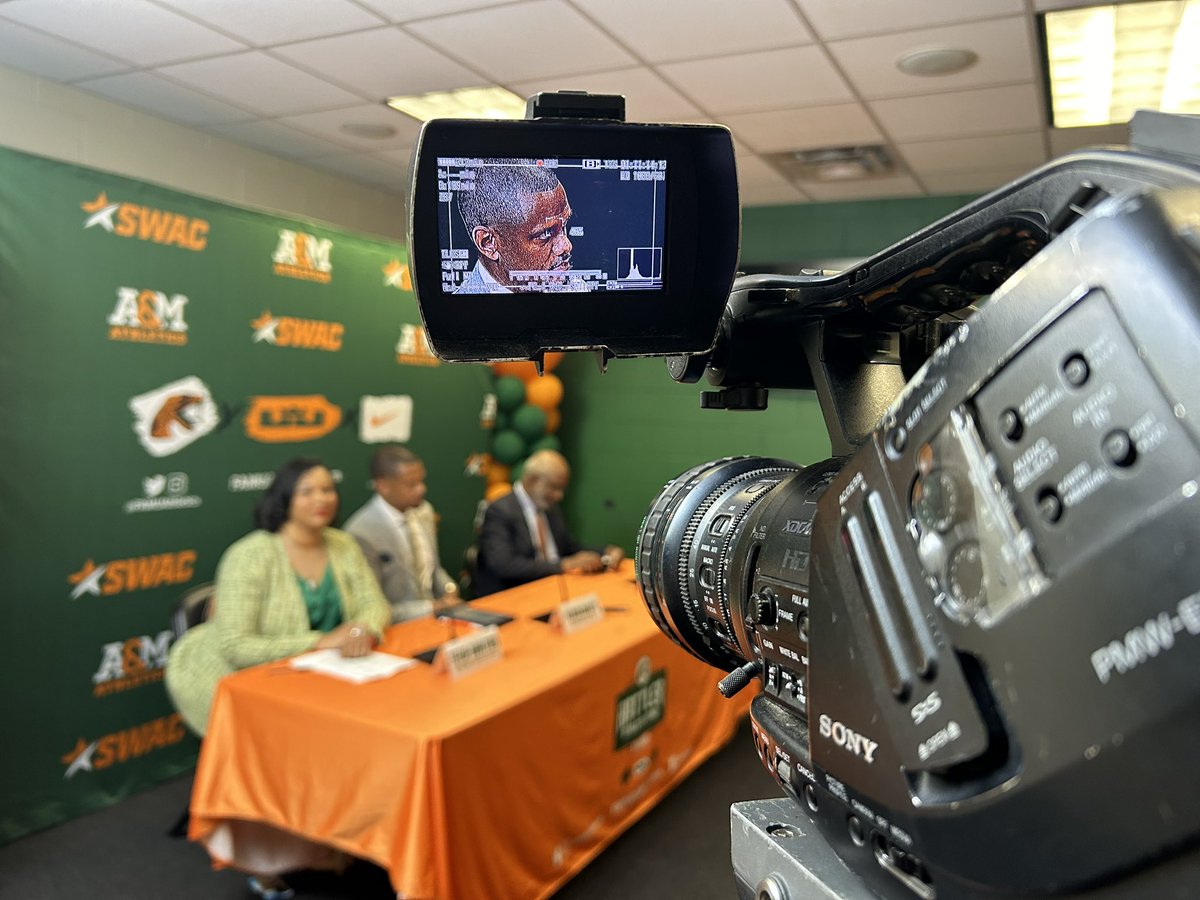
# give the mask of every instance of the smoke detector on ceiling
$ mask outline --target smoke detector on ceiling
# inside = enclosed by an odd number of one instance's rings
[[[926,48],[910,51],[897,58],[896,65],[901,72],[911,75],[928,77],[954,74],[968,69],[978,61],[978,54],[971,50],[963,48]]]

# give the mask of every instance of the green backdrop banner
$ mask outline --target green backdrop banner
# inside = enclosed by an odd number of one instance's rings
[[[429,351],[409,284],[404,247],[316,224],[234,208],[147,184],[0,148],[0,298],[6,317],[0,333],[0,492],[4,630],[0,842],[108,803],[191,766],[198,747],[175,716],[160,682],[171,640],[170,615],[185,590],[211,579],[222,550],[251,528],[252,507],[274,468],[293,455],[318,455],[341,477],[342,518],[369,497],[367,462],[375,442],[403,441],[426,461],[431,500],[441,514],[442,558],[457,572],[484,482],[464,476],[464,462],[487,443],[478,415],[492,376],[483,366],[439,366]]]

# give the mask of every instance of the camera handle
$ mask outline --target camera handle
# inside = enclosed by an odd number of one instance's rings
[[[527,98],[525,120],[554,119],[581,119],[625,122],[625,97],[621,95],[596,94],[575,90],[562,90],[553,92],[539,92]],[[614,358],[614,354],[605,347],[595,351],[599,371],[604,375],[609,361]],[[540,351],[533,358],[538,376],[544,375],[544,351]]]

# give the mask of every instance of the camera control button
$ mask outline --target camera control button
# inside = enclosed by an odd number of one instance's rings
[[[1087,382],[1090,376],[1090,368],[1085,358],[1080,354],[1076,353],[1067,358],[1062,365],[1062,372],[1067,383],[1074,387],[1081,387]]]
[[[1133,464],[1137,456],[1137,451],[1129,435],[1126,431],[1118,429],[1108,434],[1103,440],[1102,447],[1104,455],[1108,462],[1115,466],[1123,468]]]

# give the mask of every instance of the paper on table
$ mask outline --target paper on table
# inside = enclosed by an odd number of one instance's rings
[[[417,664],[416,660],[386,653],[374,652],[362,657],[350,658],[342,656],[340,651],[334,648],[328,648],[307,653],[291,659],[290,664],[293,668],[320,673],[356,683],[361,683],[386,678]]]

